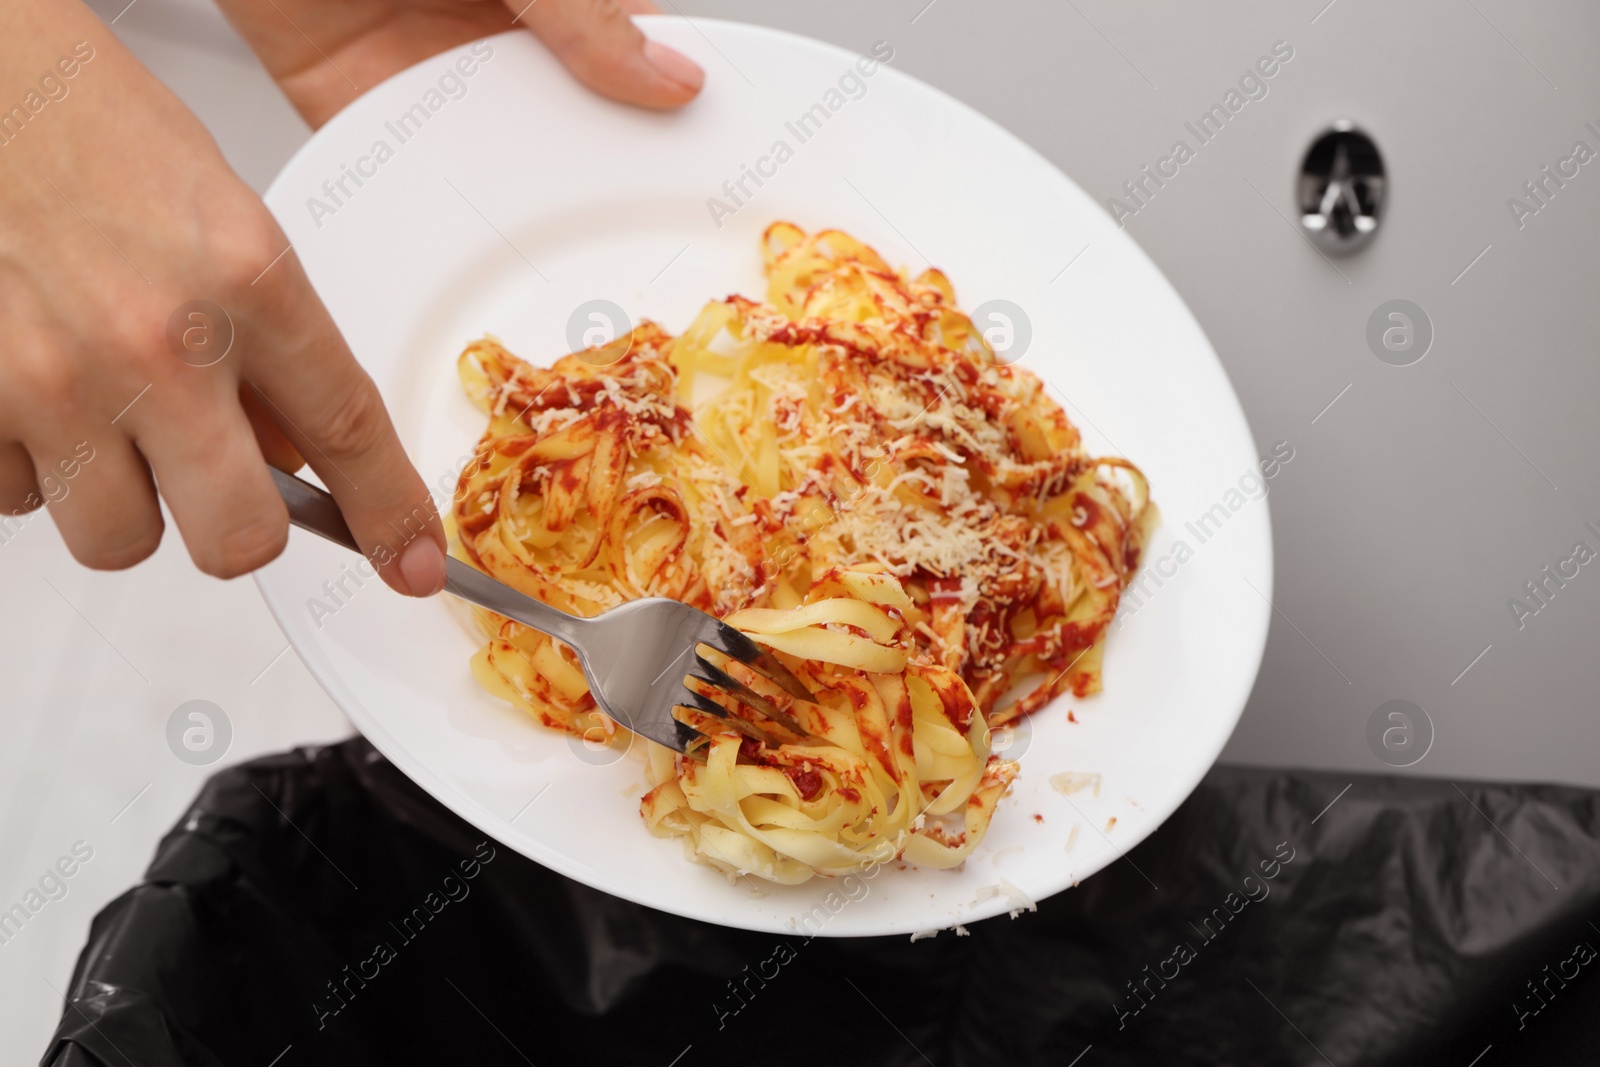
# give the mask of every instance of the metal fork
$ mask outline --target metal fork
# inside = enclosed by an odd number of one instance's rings
[[[690,679],[732,695],[766,721],[801,739],[811,737],[792,716],[726,672],[701,650],[703,646],[748,667],[795,698],[812,702],[816,697],[770,653],[743,634],[710,615],[678,601],[657,597],[629,601],[592,618],[571,615],[526,595],[452,557],[447,559],[445,591],[555,638],[575,651],[598,707],[629,730],[688,755],[699,755],[704,734],[675,716],[672,709],[685,706],[716,717],[736,732],[769,745],[793,739],[736,714],[687,684]],[[359,553],[359,548],[331,495],[291,474],[271,470],[293,524]]]

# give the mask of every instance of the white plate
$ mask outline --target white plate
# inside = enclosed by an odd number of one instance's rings
[[[850,889],[821,878],[801,887],[756,887],[686,861],[679,844],[650,837],[636,811],[644,779],[640,751],[606,766],[479,690],[467,668],[479,641],[445,601],[407,602],[371,580],[327,596],[356,558],[298,531],[283,557],[257,575],[266,600],[305,663],[374,745],[431,794],[488,835],[566,876],[651,907],[719,924],[785,934],[802,915],[824,936],[918,932],[986,918],[1016,905],[992,889],[1003,882],[1039,900],[1112,863],[1170,815],[1208,769],[1233,729],[1255,678],[1267,631],[1272,559],[1266,501],[1244,503],[1204,544],[1186,528],[1258,464],[1252,438],[1224,372],[1190,312],[1151,262],[1083,191],[1020,141],[958,102],[884,64],[830,98],[858,56],[785,33],[725,22],[647,18],[645,30],[693,57],[709,71],[704,94],[679,114],[654,114],[610,104],[584,91],[525,33],[499,35],[456,97],[428,93],[466,50],[433,58],[374,89],[322,129],[282,172],[266,197],[355,353],[376,379],[421,473],[445,498],[484,426],[455,381],[454,359],[465,342],[492,331],[516,353],[543,365],[567,351],[567,319],[582,302],[600,297],[680,331],[708,298],[763,292],[757,237],[774,218],[845,229],[916,272],[931,262],[948,272],[963,308],[1002,298],[1026,309],[1033,335],[1022,362],[1064,392],[1091,448],[1128,455],[1147,471],[1165,519],[1145,559],[1173,575],[1112,632],[1100,697],[1053,702],[1012,738],[1024,768],[981,847],[959,872],[890,868]],[[706,204],[760,160],[781,139],[793,152],[718,221]],[[1104,787],[1063,798],[1047,782],[1058,771],[1100,772]],[[839,105],[803,143],[787,123],[830,101]],[[439,106],[402,144],[393,124],[417,104]],[[358,165],[367,174],[334,204],[322,187]],[[1180,565],[1169,558],[1181,538],[1195,554]],[[362,162],[384,140],[393,158]],[[314,620],[313,597],[336,611]]]

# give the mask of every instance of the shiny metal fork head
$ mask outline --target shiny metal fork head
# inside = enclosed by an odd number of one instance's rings
[[[752,722],[729,714],[725,707],[685,684],[687,679],[697,680],[701,686],[731,694],[762,717],[792,734],[807,735],[791,716],[717,665],[718,654],[748,667],[799,700],[812,701],[816,697],[770,653],[739,631],[706,613],[675,600],[656,597],[627,602],[589,619],[581,628],[581,649],[574,645],[584,665],[593,697],[601,709],[629,730],[683,753],[693,753],[702,733],[674,716],[674,708],[684,706],[724,720],[737,732],[765,741],[772,736]]]
[[[737,732],[764,742],[784,740],[685,685],[687,678],[736,698],[765,722],[776,723],[792,737],[808,737],[796,721],[728,673],[698,649],[744,664],[800,701],[815,697],[770,653],[715,617],[675,600],[656,597],[627,602],[590,619],[571,615],[506,585],[460,559],[446,560],[446,590],[490,611],[549,635],[573,648],[582,663],[593,696],[601,709],[630,730],[688,755],[703,734],[675,717],[672,709],[682,706],[698,710],[703,725],[708,715],[723,719]],[[321,489],[276,469],[270,471],[295,525],[352,550],[360,550],[334,499]]]

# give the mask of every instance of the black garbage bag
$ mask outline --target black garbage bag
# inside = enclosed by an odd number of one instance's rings
[[[76,969],[58,1033],[42,1062],[56,1067],[205,1065],[610,1064],[686,1067],[703,1064],[1044,1065],[1545,1065],[1600,1063],[1600,863],[1595,792],[1551,786],[1510,786],[1218,767],[1153,837],[1086,883],[1018,915],[973,924],[968,937],[841,939],[742,933],[662,914],[580,886],[497,845],[433,801],[361,739],[257,760],[217,774],[161,846],[144,880],[99,913]]]

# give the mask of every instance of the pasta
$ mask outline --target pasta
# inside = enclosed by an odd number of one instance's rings
[[[620,343],[563,357],[546,371],[519,360],[491,337],[469,344],[457,363],[464,388],[490,419],[475,460],[461,475],[452,517],[456,552],[509,585],[567,611],[590,616],[633,597],[671,596],[719,616],[777,654],[817,698],[801,702],[735,664],[725,668],[784,708],[812,734],[755,738],[700,710],[682,711],[709,739],[692,760],[647,741],[650,784],[640,810],[651,832],[682,838],[696,860],[787,884],[894,859],[929,867],[955,867],[977,846],[1018,768],[989,752],[990,729],[1032,712],[1066,691],[1083,697],[1100,689],[1103,641],[1154,517],[1143,474],[1125,459],[1090,457],[1066,415],[1033,373],[1000,363],[937,269],[909,279],[849,235],[775,223],[762,238],[769,287],[765,304],[734,296],[709,303],[680,336],[645,322]],[[595,706],[573,654],[555,641],[507,619],[479,611],[488,642],[472,661],[480,684],[552,728],[607,741],[623,731]],[[756,721],[735,698],[707,692],[731,714]],[[690,400],[702,379],[724,387],[697,407]]]

